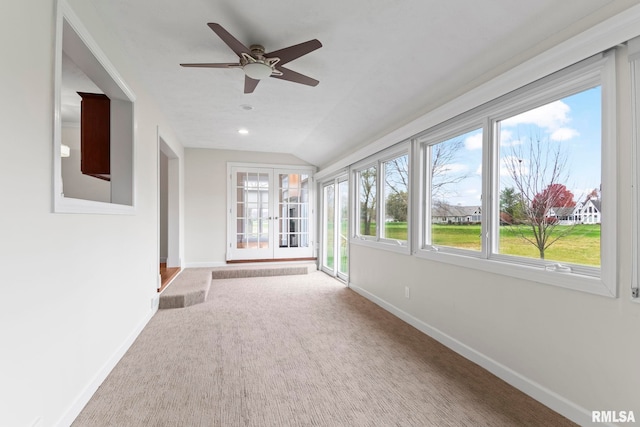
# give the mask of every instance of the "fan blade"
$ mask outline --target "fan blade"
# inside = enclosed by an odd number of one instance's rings
[[[180,64],[181,66],[186,67],[192,67],[213,68],[234,68],[241,67],[241,64],[237,63],[189,63],[185,64]]]
[[[240,42],[220,25],[216,23],[209,23],[207,24],[240,58],[242,53],[247,53],[245,54],[251,55],[250,49],[245,46]]]
[[[291,81],[293,82],[311,86],[315,86],[318,85],[319,81],[304,75],[291,70],[284,67],[277,67],[277,69],[283,73],[281,76],[276,75],[272,75],[269,77]]]
[[[272,58],[276,57],[280,58],[278,65],[282,64],[283,65],[291,61],[309,53],[323,46],[317,39],[314,39],[309,41],[285,48],[263,55],[268,58]]]
[[[254,91],[260,80],[253,79],[245,75],[245,80],[244,93],[246,94],[251,93]]]

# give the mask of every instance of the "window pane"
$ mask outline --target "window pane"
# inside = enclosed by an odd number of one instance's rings
[[[408,231],[407,221],[408,213],[408,180],[409,176],[408,155],[404,155],[384,163],[384,175],[385,179],[384,186],[384,217],[385,225],[382,231],[381,237],[403,241],[407,241]]]
[[[377,166],[373,166],[364,170],[359,173],[359,179],[360,223],[360,234],[364,236],[376,236],[376,212],[377,206],[376,202],[377,192]]]
[[[335,230],[334,226],[335,218],[335,186],[332,184],[324,187],[324,216],[325,220],[324,225],[324,265],[333,270],[334,268],[334,248],[335,240],[334,242]]]
[[[500,231],[498,252],[503,254],[600,267],[601,176],[601,87],[595,87],[508,118],[497,123],[496,134],[500,156]]]
[[[341,181],[338,185],[338,215],[337,224],[339,228],[337,235],[338,241],[338,255],[339,261],[338,268],[338,272],[346,275],[348,272],[348,222],[349,214],[348,210],[349,200],[349,185],[348,181]]]
[[[279,184],[279,206],[278,210],[280,218],[279,223],[279,247],[283,248],[286,247],[309,247],[309,236],[308,186],[309,174],[293,174],[279,174],[278,180]]]
[[[481,204],[482,182],[482,148],[483,134],[482,129],[477,129],[429,146],[430,161],[431,203],[431,244],[461,249],[480,251],[482,246],[481,231],[482,219]]]

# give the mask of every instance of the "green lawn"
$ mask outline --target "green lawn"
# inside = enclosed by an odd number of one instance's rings
[[[569,235],[558,240],[545,251],[545,259],[555,261],[594,266],[600,266],[600,226],[582,224],[574,227]],[[448,225],[432,224],[432,244],[474,250],[481,250],[481,236],[480,225]],[[535,258],[539,258],[539,253],[536,247],[522,238],[516,230],[506,226],[502,226],[500,232],[499,253],[503,254]],[[407,240],[407,223],[394,222],[385,224],[385,236],[392,239]],[[531,228],[521,225],[523,234],[532,238]],[[376,224],[371,224],[371,236],[376,234]],[[566,230],[565,226],[557,226],[556,232],[562,232]]]

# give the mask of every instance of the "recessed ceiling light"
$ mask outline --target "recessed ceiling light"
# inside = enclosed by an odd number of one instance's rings
[[[248,134],[250,132],[247,129],[243,128],[242,128],[238,130],[238,133],[244,135]]]

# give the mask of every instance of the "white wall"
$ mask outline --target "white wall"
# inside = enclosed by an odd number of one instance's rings
[[[109,203],[111,200],[111,186],[109,181],[102,180],[91,176],[82,174],[81,170],[80,131],[80,127],[62,127],[61,132],[61,139],[62,143],[70,147],[70,156],[66,158],[61,158],[63,188],[64,196],[66,197],[105,202]]]
[[[0,312],[0,425],[20,426],[69,424],[122,352],[153,313],[151,302],[156,293],[158,271],[157,168],[157,125],[163,129],[164,139],[182,154],[180,145],[151,100],[140,86],[116,40],[95,14],[90,2],[71,0],[71,5],[115,67],[136,95],[135,215],[52,214],[53,69],[55,22],[54,0],[27,0],[18,2],[4,2],[1,7],[0,47],[3,57],[0,76],[3,86],[0,102],[0,140],[4,151],[0,159],[0,180],[4,187],[0,213],[0,289],[3,303]]]
[[[159,193],[159,210],[160,256],[161,261],[166,262],[168,255],[168,228],[169,224],[168,219],[168,202],[169,190],[168,171],[169,159],[164,153],[160,152],[159,155]]]
[[[185,153],[185,254],[187,267],[211,266],[224,264],[226,255],[226,225],[227,181],[226,174],[228,162],[238,162],[292,165],[309,165],[291,154],[267,153],[261,153],[245,151],[219,150],[188,148]]]
[[[591,424],[591,410],[634,411],[636,420],[640,422],[640,375],[638,369],[640,358],[640,304],[631,300],[632,264],[630,231],[632,226],[632,165],[630,100],[631,88],[626,50],[622,48],[617,63],[617,115],[617,145],[607,149],[616,150],[618,163],[617,172],[618,204],[617,208],[618,298],[603,297],[486,272],[426,260],[354,244],[350,251],[350,284],[353,289],[369,298],[555,409],[583,425]],[[410,299],[405,298],[405,286],[410,287]]]

